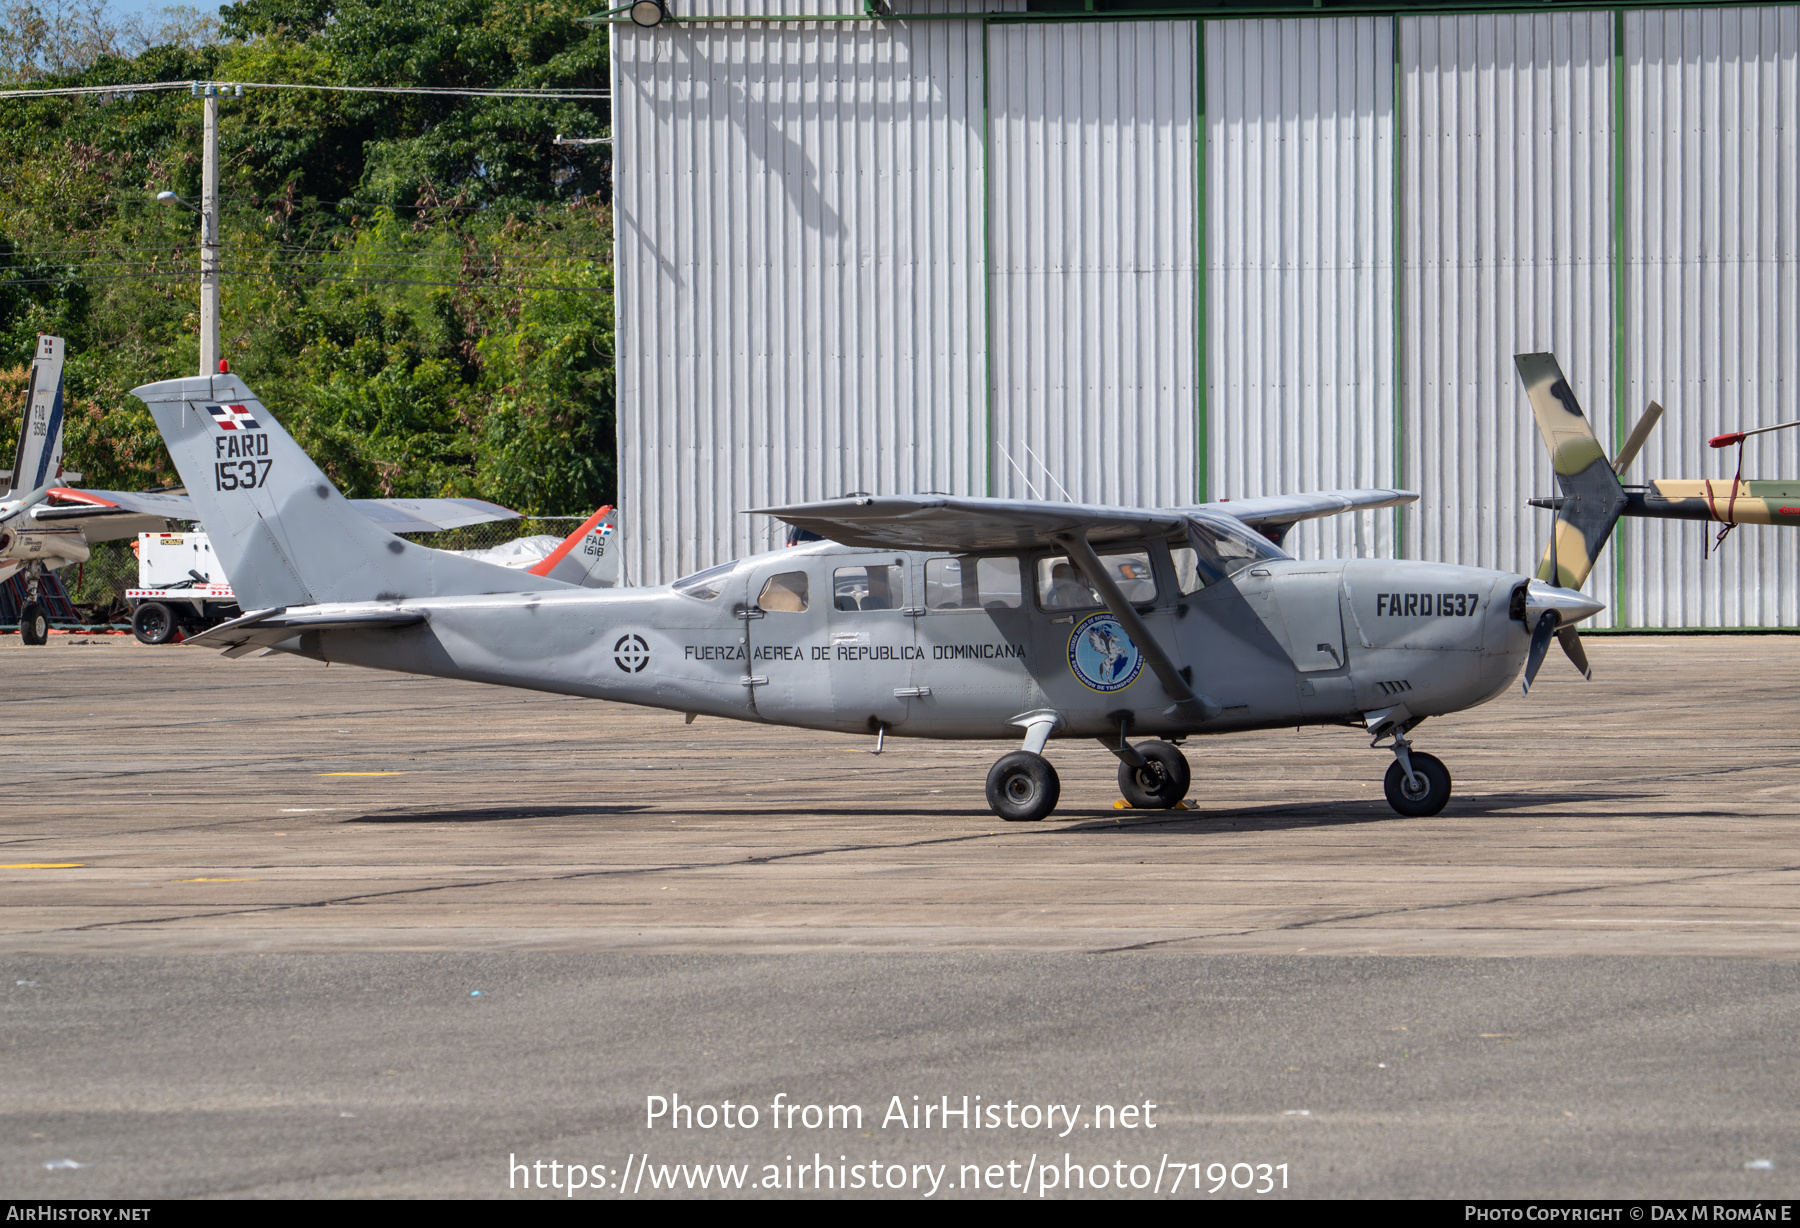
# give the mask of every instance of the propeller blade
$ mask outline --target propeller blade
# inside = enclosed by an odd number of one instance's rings
[[[1522,684],[1522,694],[1527,695],[1544,660],[1551,640],[1555,634],[1558,624],[1558,615],[1553,611],[1546,611],[1539,618],[1533,632]]]
[[[1585,679],[1592,680],[1592,671],[1576,628],[1573,624],[1559,626],[1556,633],[1559,642],[1565,653]]]
[[[1659,403],[1651,401],[1613,462],[1614,473],[1622,475],[1634,460],[1664,412]]]

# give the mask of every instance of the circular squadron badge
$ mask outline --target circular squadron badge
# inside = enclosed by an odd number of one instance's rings
[[[1085,618],[1074,627],[1068,644],[1068,658],[1071,670],[1084,685],[1098,692],[1109,693],[1124,689],[1136,679],[1143,666],[1142,655],[1110,612],[1100,612]]]

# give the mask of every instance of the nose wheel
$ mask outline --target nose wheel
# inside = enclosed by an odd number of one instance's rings
[[[1391,807],[1403,817],[1427,817],[1439,813],[1447,803],[1452,793],[1452,780],[1448,770],[1441,760],[1430,754],[1413,750],[1403,731],[1395,732],[1393,749],[1395,757],[1385,776],[1384,789]]]

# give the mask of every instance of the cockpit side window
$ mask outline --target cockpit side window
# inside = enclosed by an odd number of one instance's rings
[[[1285,559],[1289,557],[1266,538],[1231,517],[1214,514],[1189,514],[1186,547],[1192,551],[1194,575],[1201,585],[1216,585],[1254,562]],[[1183,570],[1183,548],[1172,547],[1171,552],[1178,574]]]
[[[1104,604],[1100,596],[1087,582],[1076,565],[1065,556],[1055,555],[1039,559],[1036,564],[1039,602],[1042,609],[1054,611],[1098,608]],[[1135,605],[1147,604],[1156,601],[1157,590],[1149,552],[1142,550],[1101,552],[1100,561],[1127,601]]]
[[[697,572],[673,582],[670,587],[675,591],[689,597],[705,601],[715,600],[722,590],[725,582],[738,565],[734,561]]]

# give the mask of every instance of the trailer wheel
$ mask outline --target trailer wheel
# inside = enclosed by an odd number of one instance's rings
[[[167,643],[175,634],[176,624],[173,614],[169,607],[159,602],[145,602],[137,607],[132,616],[132,627],[135,637],[141,642],[148,645],[159,645]]]

